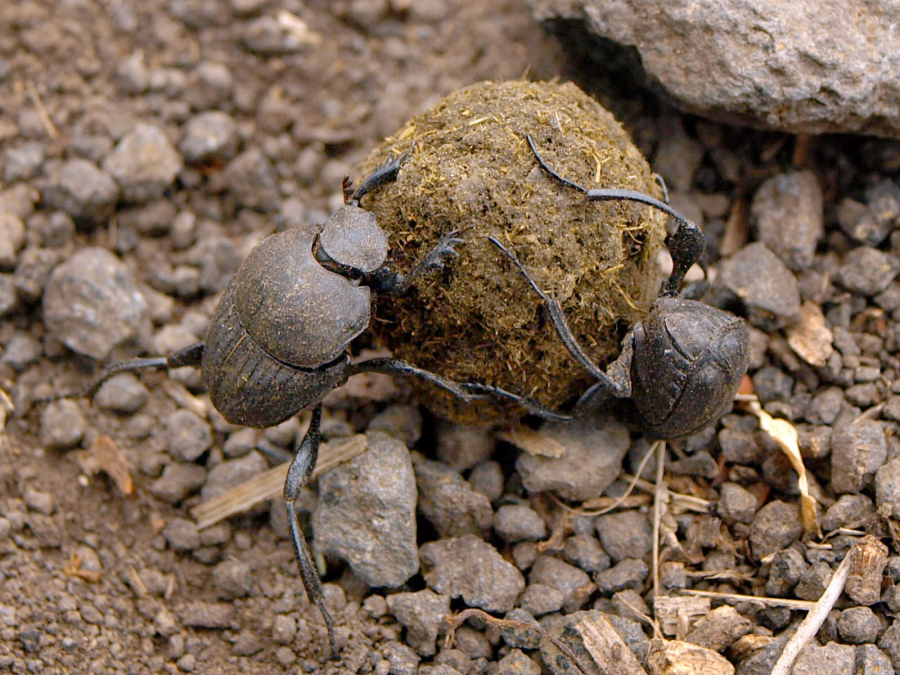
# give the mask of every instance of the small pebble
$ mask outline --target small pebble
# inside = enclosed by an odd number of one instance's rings
[[[149,392],[145,386],[134,373],[123,372],[115,375],[103,383],[95,395],[93,400],[98,407],[114,412],[129,414],[136,412],[146,404]]]
[[[151,484],[150,491],[158,497],[172,504],[177,504],[190,495],[198,491],[205,483],[207,474],[205,467],[190,463],[169,462],[165,466],[161,476]]]
[[[16,332],[10,338],[0,358],[0,363],[7,364],[13,368],[16,372],[21,372],[39,360],[43,352],[42,346],[40,342],[32,337],[28,333],[20,332]]]
[[[159,128],[145,124],[139,124],[130,132],[124,136],[114,149],[102,162],[103,170],[113,176],[121,188],[123,198],[128,202],[145,203],[161,197],[166,189],[170,188],[183,165],[182,158]]]
[[[801,271],[810,267],[818,244],[823,235],[823,198],[822,189],[815,173],[809,170],[803,170],[773,176],[763,182],[753,199],[751,207],[751,215],[755,222],[758,238],[792,270]]]
[[[428,589],[411,593],[398,593],[387,596],[387,604],[390,612],[407,630],[407,641],[423,657],[433,656],[436,652],[435,642],[439,633],[445,629],[445,620],[450,611],[449,604],[450,600],[449,596],[437,594]]]
[[[802,525],[798,505],[775,500],[762,507],[756,514],[750,526],[750,541],[753,554],[758,560],[770,554],[786,548],[802,534]]]
[[[253,584],[253,575],[250,566],[241,560],[230,559],[219,563],[212,570],[212,586],[218,593],[220,599],[231,600],[249,595]]]
[[[832,438],[832,452],[831,465],[832,489],[838,493],[857,493],[870,483],[887,458],[887,443],[882,425],[875,421],[863,420],[853,424],[843,425],[835,429]]]
[[[617,513],[608,514],[598,517],[596,521],[596,530],[604,549],[614,561],[618,562],[629,558],[642,558],[652,550],[652,529],[647,515],[634,510],[630,510]]]
[[[191,164],[199,164],[217,160],[229,160],[236,154],[240,140],[236,124],[233,118],[223,111],[214,110],[199,114],[191,119],[186,126],[184,135],[178,147],[184,157],[185,161]]]
[[[44,165],[44,177],[40,182],[41,197],[45,205],[66,212],[76,220],[96,224],[103,223],[111,217],[119,197],[119,188],[111,175],[106,171],[101,169],[94,163],[85,159],[71,159],[64,161],[53,160]]]
[[[48,449],[58,450],[69,449],[79,444],[85,432],[86,423],[78,404],[71,400],[63,399],[48,404],[42,412],[40,418],[41,426],[40,435],[42,445]]]
[[[802,555],[795,548],[788,548],[774,553],[769,569],[769,574],[766,585],[766,594],[775,597],[787,597],[799,580],[807,567]]]
[[[167,417],[164,424],[163,435],[164,441],[169,452],[173,456],[188,462],[196,460],[212,446],[212,434],[208,423],[192,411],[184,409],[179,409]]]
[[[817,562],[804,571],[795,589],[795,595],[801,599],[813,601],[817,601],[821,596],[833,576],[833,571],[830,565],[825,562]]]
[[[884,627],[883,623],[871,608],[864,606],[847,608],[842,611],[837,622],[837,628],[842,641],[851,644],[875,643]]]
[[[474,535],[465,535],[461,537],[445,539],[424,544],[419,548],[426,584],[439,593],[453,597],[462,597],[467,605],[480,608],[490,612],[505,612],[513,608],[516,600],[525,587],[524,578],[514,566],[502,558],[495,548]]]
[[[835,275],[836,282],[852,293],[862,296],[873,296],[879,294],[887,288],[900,271],[900,261],[895,256],[867,246],[861,246],[854,249],[845,256],[843,263]]]
[[[188,551],[196,549],[201,546],[199,531],[195,522],[184,518],[175,518],[164,527],[162,534],[171,549],[178,551]]]
[[[114,347],[137,336],[140,326],[147,318],[147,305],[130,270],[113,254],[103,248],[89,247],[80,250],[54,269],[48,281],[43,300],[43,316],[50,335],[74,351],[99,360],[106,359]]]
[[[494,530],[503,540],[512,543],[529,540],[536,541],[546,538],[547,534],[546,524],[538,513],[525,504],[511,504],[500,506],[494,514]]]

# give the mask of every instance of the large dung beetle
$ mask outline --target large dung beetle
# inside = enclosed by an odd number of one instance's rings
[[[467,402],[497,396],[515,399],[527,412],[549,419],[569,419],[522,397],[476,383],[458,383],[395,358],[375,358],[351,364],[348,344],[370,325],[372,294],[397,295],[406,292],[425,271],[442,268],[446,259],[456,255],[457,232],[447,233],[407,275],[392,271],[387,264],[388,234],[380,228],[374,215],[360,206],[361,198],[376,188],[395,179],[404,160],[403,155],[380,166],[352,192],[346,179],[344,185],[345,202],[320,229],[293,228],[268,237],[252,250],[226,288],[211,321],[206,340],[164,357],[138,358],[108,365],[80,395],[91,396],[108,377],[119,372],[150,368],[198,367],[213,404],[230,423],[262,428],[277,425],[306,408],[312,407],[311,425],[296,450],[285,481],[283,494],[298,567],[309,597],[321,610],[327,629],[333,656],[336,652],[333,623],[325,605],[322,586],[298,522],[295,504],[317,461],[323,397],[356,373],[371,372],[416,376]]]
[[[570,330],[560,303],[537,286],[517,257],[494,236],[489,239],[509,257],[546,304],[552,324],[569,352],[597,381],[577,401],[574,412],[576,417],[611,397],[631,399],[649,436],[666,439],[688,436],[715,422],[729,411],[741,380],[749,365],[749,334],[742,320],[724,311],[698,301],[677,297],[686,273],[702,254],[705,245],[702,232],[695,224],[664,202],[644,193],[621,189],[587,189],[560,176],[546,164],[529,135],[527,141],[541,168],[561,184],[584,193],[589,200],[629,200],[649,205],[671,216],[677,222],[677,230],[665,240],[673,261],[673,270],[646,317],[634,324],[623,339],[621,354],[603,371],[589,359]]]

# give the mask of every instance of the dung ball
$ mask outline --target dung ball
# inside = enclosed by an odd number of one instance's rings
[[[571,330],[591,359],[602,365],[619,355],[621,337],[630,325],[645,316],[658,293],[661,277],[654,260],[666,234],[664,214],[634,202],[589,201],[581,191],[560,183],[541,169],[525,138],[530,134],[547,164],[565,178],[587,188],[628,188],[662,198],[661,190],[647,162],[613,115],[571,83],[483,82],[451,93],[430,109],[412,119],[371,154],[359,172],[362,177],[390,159],[408,153],[396,179],[365,196],[363,204],[390,234],[391,266],[407,273],[448,233],[459,230],[458,257],[451,259],[440,272],[425,274],[405,297],[380,297],[372,326],[380,340],[399,358],[459,382],[477,382],[497,386],[555,409],[562,409],[592,384],[588,373],[571,356],[551,324],[544,303],[508,258],[487,239],[493,235],[515,254],[541,289],[560,301]],[[438,413],[461,422],[497,422],[523,414],[517,406],[484,404],[463,405],[444,391],[416,382],[422,401]]]

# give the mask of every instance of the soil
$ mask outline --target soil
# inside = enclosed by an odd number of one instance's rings
[[[707,264],[717,262],[726,229],[746,222],[746,202],[764,179],[799,165],[813,165],[824,188],[827,213],[847,195],[863,200],[864,188],[897,168],[895,147],[888,143],[840,139],[801,139],[728,127],[680,115],[654,96],[632,86],[622,71],[599,73],[570,54],[538,25],[520,0],[282,0],[20,0],[0,3],[0,100],[1,200],[24,220],[26,249],[0,255],[0,289],[14,278],[18,302],[0,319],[0,387],[15,404],[0,435],[0,669],[15,673],[413,673],[386,660],[392,644],[415,644],[382,602],[339,562],[329,561],[326,591],[338,625],[339,659],[330,660],[321,615],[305,598],[278,502],[197,533],[190,516],[208,472],[229,457],[236,432],[204,404],[196,372],[141,374],[149,393],[138,414],[120,414],[80,397],[53,422],[39,398],[80,389],[96,371],[96,362],[69,350],[45,328],[40,299],[50,268],[89,246],[114,251],[148,294],[153,325],[107,356],[108,360],[175,349],[203,334],[226,277],[263,235],[296,222],[321,222],[342,203],[341,180],[358,172],[375,147],[442,96],[478,81],[571,79],[613,112],[673,186],[673,202],[706,217]],[[206,158],[179,168],[163,194],[148,199],[137,194],[94,207],[84,196],[80,216],[72,220],[48,202],[47,176],[55,160],[86,157],[97,163],[139,123],[153,123],[177,146],[187,123],[208,110],[225,110],[237,121],[236,142],[249,160],[240,171],[229,166],[230,156]],[[717,500],[722,477],[748,485],[761,504],[779,498],[796,501],[796,484],[779,453],[759,450],[731,473],[694,475],[691,452],[717,442],[712,430],[700,441],[677,448],[674,488]],[[388,404],[415,402],[407,385],[377,376],[351,382],[326,400],[326,437],[361,431]],[[778,340],[768,355],[759,347],[753,373],[764,371],[775,405],[769,408],[787,416],[814,395],[819,382]],[[440,658],[474,674],[490,671],[512,648],[493,630],[474,620],[466,652],[442,649]],[[175,411],[186,407],[209,416],[212,436],[195,458],[173,457],[165,431]],[[510,445],[498,444],[505,499],[532,506],[551,524],[565,521],[547,499],[525,493]],[[748,579],[759,573],[761,563],[750,554],[748,525],[718,522]],[[185,497],[162,497],[154,487],[165,469],[177,464],[194,483]],[[844,296],[832,304],[862,317],[853,329],[884,333],[893,329]],[[431,458],[446,429],[426,415],[426,430],[415,449]],[[687,564],[700,571],[712,542],[689,545]],[[197,263],[189,247],[208,235],[220,248]],[[882,384],[868,405],[854,397],[856,413],[890,399],[890,383]],[[269,446],[290,446],[296,425],[264,437]],[[812,461],[824,484],[831,472],[826,452]],[[842,254],[850,248],[846,236],[832,233],[825,241]],[[661,142],[673,134],[695,151],[679,152]],[[419,544],[438,537],[433,527],[421,520]],[[758,584],[737,580],[726,589],[763,592]],[[494,538],[507,560],[521,550]],[[759,634],[786,626],[779,614]],[[82,415],[84,431],[72,441],[59,440],[75,431]],[[426,583],[417,575],[404,590],[421,590]],[[725,588],[700,579],[695,588]],[[435,660],[426,655],[420,673]]]

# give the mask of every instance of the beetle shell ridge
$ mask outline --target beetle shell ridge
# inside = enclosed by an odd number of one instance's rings
[[[202,379],[214,405],[230,423],[262,428],[280,424],[306,407],[318,403],[327,392],[343,383],[350,358],[344,353],[331,365],[314,369],[302,370],[291,367],[274,359],[262,349],[243,327],[236,306],[235,290],[233,282],[226,289],[211,323],[206,339],[201,367]]]
[[[370,289],[324,268],[315,258],[312,251],[316,234],[296,227],[267,237],[248,256],[230,284],[234,290],[235,306],[242,325],[257,344],[275,359],[286,364],[303,368],[316,368],[332,362],[342,354],[350,342],[369,326],[371,311]]]
[[[654,305],[649,315],[634,327],[634,354],[642,356],[632,360],[632,399],[643,417],[649,433],[660,438],[677,438],[693,434],[721,417],[730,410],[741,379],[748,368],[749,356],[749,334],[742,320],[724,311],[698,301],[675,298],[660,298]]]

